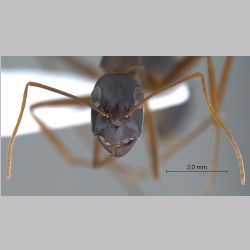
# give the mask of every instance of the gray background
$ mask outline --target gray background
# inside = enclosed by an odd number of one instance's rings
[[[213,143],[213,127],[204,133],[167,162],[161,166],[161,176],[160,181],[156,181],[150,176],[138,183],[139,190],[127,190],[114,178],[112,173],[105,168],[96,170],[87,169],[82,166],[76,167],[70,167],[58,153],[44,135],[40,133],[18,137],[15,142],[14,148],[12,180],[6,181],[4,177],[4,168],[6,160],[8,138],[2,138],[2,195],[124,195],[128,194],[137,195],[200,195],[209,175],[208,173],[173,173],[165,174],[166,169],[171,170],[185,170],[187,164],[206,165],[209,170]],[[247,113],[250,75],[249,76],[250,57],[237,57],[234,62],[221,116],[232,132],[238,143],[244,158],[246,170],[246,184],[244,188],[240,184],[238,166],[235,155],[228,141],[223,132],[221,134],[221,144],[218,170],[229,170],[228,174],[222,173],[217,174],[217,181],[210,195],[250,195],[249,178],[249,157],[247,153],[250,137],[248,131],[250,123]],[[167,111],[156,112],[154,116],[159,126],[169,128],[174,127],[178,129],[168,131],[167,143],[161,140],[158,133],[160,150],[164,149],[169,143],[185,134],[197,125],[208,113],[202,96],[200,82],[195,79],[191,85],[191,100],[184,106]],[[59,58],[51,57],[2,57],[2,68],[27,68],[31,70],[36,68],[70,72],[78,72]],[[57,133],[70,148],[74,152],[79,155],[92,156],[92,134],[89,126],[59,129]],[[143,135],[129,154],[123,158],[124,162],[136,163],[137,166],[148,166],[147,142],[146,144]],[[94,66],[98,67],[100,57],[81,58]],[[221,69],[224,57],[214,57],[217,74]],[[197,67],[192,71],[199,70],[206,73],[205,61],[203,58]]]

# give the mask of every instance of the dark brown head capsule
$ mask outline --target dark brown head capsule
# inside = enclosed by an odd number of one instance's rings
[[[104,148],[111,154],[116,157],[124,156],[132,147],[140,135],[143,127],[143,108],[141,108],[132,113],[129,117],[127,115],[130,109],[132,108],[140,101],[144,98],[142,89],[138,81],[137,81],[130,75],[123,73],[113,73],[109,74],[106,74],[97,81],[91,95],[91,101],[93,105],[105,113],[106,115],[104,116],[92,109],[91,112],[91,125],[92,131]]]

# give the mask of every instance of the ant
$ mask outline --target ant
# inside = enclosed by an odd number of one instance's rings
[[[85,65],[81,65],[71,57],[65,58],[72,64],[82,69],[84,73],[92,77],[99,77],[90,96],[88,97],[79,97],[63,91],[35,82],[28,82],[25,87],[21,109],[12,135],[8,147],[8,154],[6,170],[6,178],[11,179],[12,151],[14,142],[24,111],[29,87],[35,87],[56,93],[69,98],[55,101],[46,101],[33,104],[30,108],[31,114],[44,132],[67,161],[73,164],[78,164],[80,163],[89,164],[95,167],[101,166],[111,162],[115,158],[124,156],[131,150],[142,132],[144,118],[147,125],[150,150],[152,176],[157,179],[159,178],[159,164],[170,158],[173,154],[192,140],[212,124],[216,124],[216,140],[212,168],[215,169],[218,156],[219,139],[221,128],[225,132],[235,152],[239,165],[241,185],[245,185],[245,173],[243,159],[239,148],[231,133],[222,120],[219,113],[224,95],[229,74],[233,59],[229,57],[226,58],[219,83],[216,86],[214,68],[212,58],[207,57],[208,81],[209,90],[204,76],[202,72],[195,72],[186,76],[183,76],[186,71],[200,59],[200,57],[187,57],[182,60],[166,75],[159,75],[156,69],[162,62],[162,57],[146,57],[126,56],[122,57],[116,56],[113,57],[105,56],[101,59],[100,68],[105,72],[101,77],[96,71]],[[205,102],[211,116],[206,119],[195,129],[188,135],[174,145],[160,157],[159,156],[155,132],[156,128],[150,111],[147,102],[150,99],[166,90],[178,85],[185,81],[190,81],[195,78],[198,78],[202,86],[202,90]],[[96,138],[94,148],[93,158],[92,161],[76,157],[63,145],[59,139],[47,126],[44,122],[35,115],[34,110],[41,107],[56,106],[61,105],[85,105],[91,108],[91,130]],[[109,154],[104,158],[100,160],[100,144]],[[144,96],[144,89],[151,90],[151,94]],[[120,164],[116,164],[118,169],[125,168]],[[158,66],[154,63],[158,61]],[[151,63],[153,60],[153,67]]]

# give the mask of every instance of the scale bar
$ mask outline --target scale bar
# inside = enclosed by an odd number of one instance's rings
[[[218,171],[214,170],[215,171],[211,170],[166,170],[166,173],[177,172],[215,172],[224,173],[228,173],[228,170],[216,170]]]

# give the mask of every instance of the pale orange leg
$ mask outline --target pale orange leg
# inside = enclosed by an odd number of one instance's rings
[[[159,179],[160,176],[159,171],[158,152],[158,147],[156,139],[156,130],[152,114],[150,111],[147,103],[144,104],[145,116],[145,121],[148,137],[148,142],[150,153],[151,158],[152,174],[154,178]]]
[[[237,144],[235,140],[229,130],[219,116],[217,112],[214,108],[211,102],[210,102],[207,90],[206,82],[203,73],[199,72],[195,72],[195,73],[189,75],[171,83],[166,86],[163,87],[144,98],[144,100],[140,102],[134,107],[129,111],[128,116],[132,114],[133,112],[139,108],[148,100],[154,96],[155,96],[163,91],[164,91],[185,81],[188,81],[195,78],[199,78],[201,80],[202,90],[206,105],[215,123],[223,129],[231,144],[236,154],[239,166],[241,184],[244,185],[245,183],[245,173],[243,159],[241,153]]]
[[[207,118],[196,128],[190,133],[188,135],[181,139],[176,143],[172,145],[171,146],[161,157],[161,162],[163,163],[164,162],[170,158],[178,151],[193,140],[193,139],[199,135],[212,124],[212,120],[209,118]],[[208,58],[208,67],[209,83],[211,99],[213,104],[214,108],[216,107],[216,111],[219,112],[218,106],[222,101],[222,97],[220,100],[216,88],[215,81],[215,77],[212,60],[211,58]],[[220,132],[220,128],[216,125],[215,142],[212,164],[211,163],[212,169],[212,170],[216,170],[219,152]],[[229,65],[228,60],[231,60],[227,58],[225,64],[222,76],[223,81],[222,79],[220,82],[219,88],[223,85],[225,91],[225,87],[228,76],[229,71],[228,69]],[[208,182],[213,183],[214,183],[215,179],[215,173],[211,173],[211,180]],[[211,187],[210,183],[208,186],[206,187],[210,186]],[[208,188],[205,189],[208,190]]]
[[[236,154],[238,160],[240,171],[240,176],[241,184],[244,185],[245,181],[245,176],[244,165],[242,157],[240,151],[236,142],[227,128],[217,113],[212,104],[209,100],[208,95],[206,88],[206,83],[203,74],[199,72],[192,74],[189,76],[182,79],[171,84],[169,85],[173,86],[176,85],[185,80],[189,80],[193,78],[197,77],[201,78],[202,82],[202,84],[203,94],[208,108],[214,120],[214,122],[222,128],[226,134]],[[204,130],[206,126],[206,122],[204,120],[203,126],[200,127],[200,129]],[[182,146],[182,142],[180,142],[177,148],[181,148]],[[187,142],[193,138],[189,137],[187,141],[186,139],[185,146]],[[170,87],[168,86],[163,88],[162,87],[162,91]],[[156,94],[154,94],[151,94],[150,96],[145,99],[148,99]],[[177,151],[173,150],[172,150],[171,155]],[[159,90],[155,92],[158,93],[162,92]],[[196,135],[196,131],[194,131],[195,133]],[[227,72],[227,70],[224,71]]]
[[[24,110],[26,105],[26,101],[28,93],[28,87],[32,86],[35,87],[43,89],[60,94],[61,95],[74,99],[80,104],[90,106],[89,102],[85,99],[81,99],[76,96],[73,95],[63,91],[38,83],[34,82],[28,82],[26,85],[23,95],[23,99],[19,115],[18,116],[17,122],[15,126],[14,130],[9,143],[8,146],[8,152],[6,168],[6,178],[10,180],[11,174],[12,154],[12,152],[13,146],[18,129],[21,122]],[[55,143],[57,144],[56,140]]]
[[[216,123],[214,120],[215,129],[215,133],[214,135],[215,137],[213,149],[213,154],[211,164],[211,172],[206,185],[204,187],[204,194],[208,194],[211,191],[216,179],[216,172],[219,157],[220,141],[220,128]],[[213,107],[219,115],[219,102],[218,91],[216,86],[215,73],[214,68],[213,61],[211,57],[207,57],[207,63],[209,84],[210,96]]]
[[[217,126],[213,127],[215,128],[214,141],[213,150],[211,164],[211,171],[212,171],[209,176],[207,182],[204,186],[202,193],[205,195],[209,194],[211,192],[216,180],[216,172],[215,172],[217,168],[219,158],[220,140],[220,128]]]
[[[219,114],[220,110],[222,104],[225,91],[232,63],[233,60],[232,57],[227,57],[225,61],[221,76],[219,83],[218,88],[216,88],[214,73],[214,69],[212,60],[209,56],[207,60],[208,62],[208,66],[210,86],[210,93],[212,102],[214,107]],[[217,169],[218,160],[219,156],[220,142],[220,129],[215,123],[215,138],[213,150],[213,157],[211,163],[211,170],[214,171]],[[215,172],[211,172],[210,177],[207,182],[204,189],[204,194],[206,194],[210,192],[211,191],[216,179],[216,174]]]
[[[213,104],[214,110],[215,108],[217,112],[218,110],[218,96],[216,87],[216,83],[214,67],[213,62],[211,57],[207,57],[207,61],[208,77],[208,81],[210,93],[211,103]]]
[[[240,174],[241,184],[244,185],[245,181],[244,165],[240,151],[234,139],[231,134],[218,115],[212,103],[210,102],[206,88],[206,84],[205,79],[202,73],[197,72],[172,83],[170,83],[163,87],[157,90],[145,98],[143,102],[140,103],[130,111],[129,115],[142,105],[142,103],[165,90],[179,84],[179,83],[199,77],[201,80],[203,93],[205,100],[207,106],[213,118],[213,120],[210,118],[205,119],[202,123],[187,136],[172,147],[165,153],[161,159],[161,163],[170,157],[181,148],[191,141],[195,137],[197,136],[212,124],[213,121],[223,129],[227,136],[236,154],[238,161],[240,170]],[[227,68],[224,66],[224,72],[228,72]],[[214,159],[218,158],[215,155]],[[224,86],[225,86],[225,81],[223,82]],[[219,136],[216,135],[218,139],[219,139]],[[224,77],[226,79],[225,74]],[[211,92],[211,87],[210,90]]]
[[[212,119],[208,117],[201,122],[201,124],[190,133],[175,144],[171,145],[170,149],[166,150],[168,151],[160,157],[160,163],[163,163],[173,156],[174,154],[189,143],[196,137],[206,130],[212,123],[213,125],[213,121]],[[212,170],[215,170],[217,164],[219,152],[219,144],[220,138],[219,134],[221,129],[217,126],[216,125],[215,142],[213,156],[212,165]],[[213,97],[213,101],[216,97],[217,98],[220,99],[216,102],[220,104],[222,102],[222,98],[219,98],[215,87],[215,80],[214,71],[210,69],[210,81],[209,80],[210,92],[211,96],[215,95],[216,94],[217,95]],[[220,83],[218,89],[223,85],[225,91],[225,87],[228,76],[229,71],[228,68],[231,64],[231,58],[227,58],[225,64],[223,71],[224,73],[222,74]],[[148,173],[149,172],[147,168],[146,169],[139,171],[135,174],[135,180],[139,181],[145,178]],[[212,183],[214,182],[214,178],[215,177],[211,176],[211,180],[208,182]],[[211,84],[213,84],[212,88]]]

